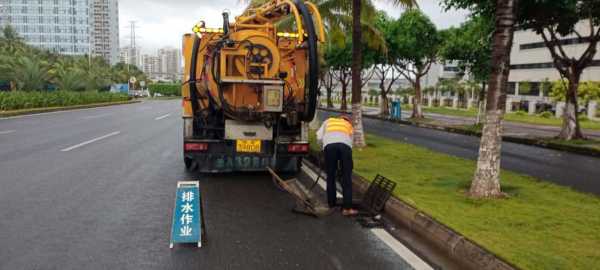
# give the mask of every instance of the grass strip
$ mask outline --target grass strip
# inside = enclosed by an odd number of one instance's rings
[[[510,196],[506,199],[496,200],[474,200],[465,196],[474,173],[475,165],[473,161],[434,152],[424,148],[367,134],[368,148],[354,150],[355,172],[369,180],[379,173],[399,183],[394,195],[429,215],[522,269],[595,269],[600,264],[600,198],[593,195],[580,193],[569,188],[542,181],[524,175],[502,170],[502,189]]]
[[[95,103],[82,105],[78,105],[58,107],[53,107],[37,108],[16,110],[0,111],[0,118],[17,116],[22,115],[34,114],[61,111],[73,110],[91,108],[118,105],[137,103],[142,102],[138,100],[131,100],[129,101],[121,101],[113,102]]]

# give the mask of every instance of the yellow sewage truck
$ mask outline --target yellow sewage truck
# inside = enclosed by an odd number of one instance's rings
[[[324,31],[320,15],[315,5],[309,2],[284,0],[272,0],[259,7],[249,7],[231,24],[228,13],[223,13],[223,28],[210,28],[202,21],[194,26],[193,32],[183,36],[183,52],[185,63],[182,89],[183,105],[183,145],[184,161],[187,168],[204,172],[260,171],[270,167],[280,171],[298,171],[302,158],[309,154],[308,123],[313,120],[317,107],[319,63],[318,58],[318,43],[324,41]]]

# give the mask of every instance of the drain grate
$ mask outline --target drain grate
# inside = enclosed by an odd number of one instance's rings
[[[364,212],[360,213],[359,223],[364,227],[370,228],[383,226],[380,214],[384,209],[386,203],[391,196],[396,186],[396,183],[385,177],[378,174],[371,183],[364,196],[361,203],[361,208]]]

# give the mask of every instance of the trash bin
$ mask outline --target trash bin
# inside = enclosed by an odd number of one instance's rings
[[[392,105],[391,114],[392,119],[396,119],[400,120],[401,118],[401,105],[400,101],[392,101]]]

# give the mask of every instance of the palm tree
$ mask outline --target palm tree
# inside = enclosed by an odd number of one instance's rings
[[[82,79],[86,76],[85,72],[80,69],[73,67],[60,71],[58,76],[53,81],[59,90],[81,91],[86,89],[85,81]]]
[[[19,90],[43,90],[50,76],[48,72],[47,62],[41,60],[37,57],[33,56],[24,56],[18,58],[6,75],[11,78]]]
[[[502,140],[502,124],[505,106],[504,97],[506,94],[507,83],[510,70],[510,53],[512,46],[514,29],[516,18],[516,7],[518,0],[497,0],[495,14],[495,30],[493,34],[492,49],[492,58],[491,72],[489,80],[489,88],[487,94],[485,119],[479,151],[476,171],[469,192],[470,196],[477,198],[491,198],[503,196],[500,186],[501,140]]]
[[[362,20],[362,11],[363,5],[366,6],[372,5],[372,0],[352,0],[352,13],[353,17],[352,30],[352,52],[353,56],[352,67],[352,110],[354,131],[354,144],[358,147],[362,147],[366,146],[362,121],[362,86],[361,74],[362,68],[362,28],[364,24]],[[405,7],[412,7],[417,5],[415,0],[392,0],[393,4]]]

